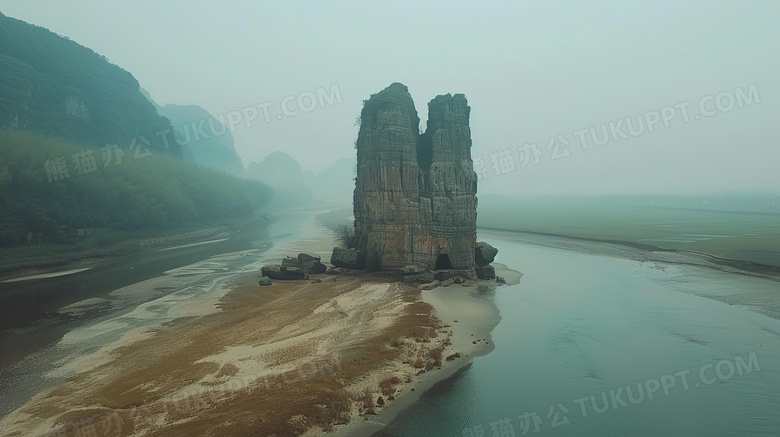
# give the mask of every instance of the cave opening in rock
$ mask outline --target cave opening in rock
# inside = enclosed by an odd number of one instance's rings
[[[449,270],[453,269],[453,267],[450,258],[447,254],[441,254],[436,258],[435,270]]]

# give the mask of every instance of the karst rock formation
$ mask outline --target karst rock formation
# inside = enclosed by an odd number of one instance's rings
[[[357,172],[354,202],[355,232],[358,250],[363,254],[367,266],[372,269],[401,269],[412,264],[430,270],[450,269],[461,272],[464,276],[475,277],[477,178],[471,159],[471,134],[469,124],[470,107],[464,94],[440,95],[428,103],[427,130],[421,134],[419,130],[420,121],[407,86],[395,82],[363,103],[357,144]]]

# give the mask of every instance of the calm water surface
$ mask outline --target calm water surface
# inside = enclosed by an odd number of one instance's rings
[[[492,335],[498,348],[488,356],[477,358],[469,369],[423,396],[419,402],[396,418],[380,435],[387,436],[723,436],[780,436],[780,321],[741,307],[699,296],[755,295],[756,305],[779,305],[780,283],[692,266],[667,265],[573,252],[524,242],[511,242],[513,235],[496,232],[479,236],[500,249],[498,261],[525,273],[520,285],[499,289],[493,297],[504,318]]]

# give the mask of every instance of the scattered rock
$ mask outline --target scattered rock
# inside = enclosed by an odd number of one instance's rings
[[[315,255],[310,255],[302,253],[295,258],[289,256],[284,258],[280,265],[269,265],[262,267],[261,271],[263,276],[273,279],[287,280],[308,279],[308,274],[315,274],[326,273],[327,267],[320,262],[320,257]]]
[[[315,284],[323,283],[322,282],[322,280],[320,279],[316,279],[310,283]]]
[[[496,282],[500,284],[506,284],[506,280],[502,277],[498,276],[496,276]]]
[[[335,267],[328,269],[326,273],[330,275],[338,275],[351,276],[361,274],[361,271],[347,268],[338,267]]]
[[[268,265],[261,268],[262,276],[272,279],[285,280],[293,280],[308,279],[308,275],[301,269],[297,267],[287,267],[280,265]]]
[[[258,285],[263,286],[268,286],[272,285],[272,282],[270,278],[264,276],[259,280]]]
[[[382,406],[386,403],[385,402],[382,396],[379,396],[376,402],[377,405],[381,407]]]
[[[485,267],[494,261],[496,254],[497,256],[498,251],[496,248],[485,242],[477,242],[475,248],[475,262],[478,267]]]
[[[298,268],[302,270],[307,274],[318,274],[325,273],[328,267],[321,263],[319,256],[301,253],[296,257],[286,257],[282,260],[281,267],[290,268]]]

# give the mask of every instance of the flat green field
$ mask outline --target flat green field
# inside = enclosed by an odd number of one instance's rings
[[[748,195],[746,196],[678,197],[669,196],[651,197],[618,196],[612,197],[531,197],[485,196],[479,199],[478,226],[483,227],[564,235],[597,240],[621,242],[669,249],[676,248],[706,253],[718,257],[780,267],[780,197]]]

